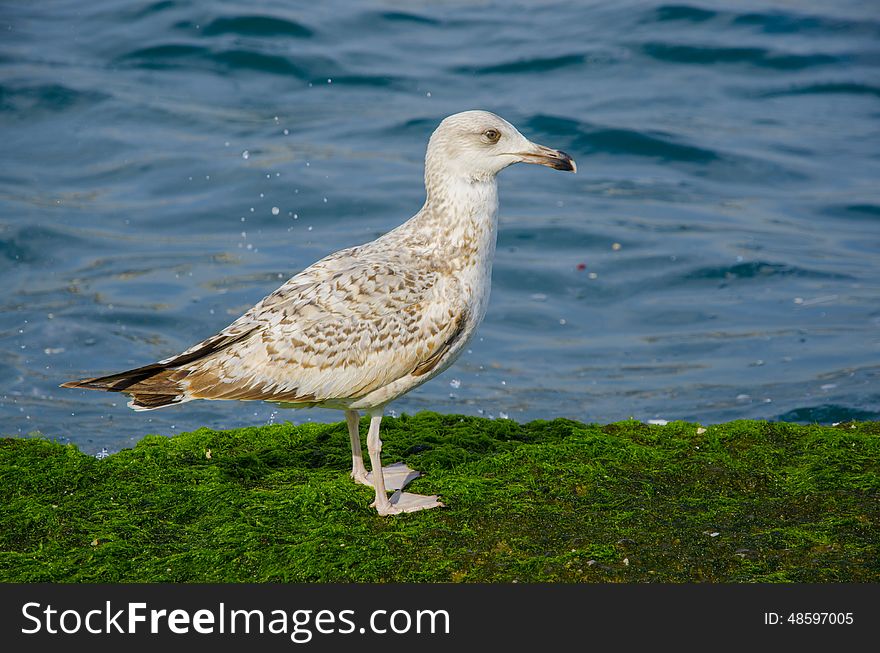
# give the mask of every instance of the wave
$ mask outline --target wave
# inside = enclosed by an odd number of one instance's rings
[[[766,34],[794,34],[815,32],[875,35],[880,34],[880,25],[877,21],[865,20],[858,21],[845,18],[795,12],[775,11],[764,12],[756,11],[743,13],[734,11],[714,10],[688,5],[664,5],[647,12],[641,23],[662,22],[681,22],[700,23],[714,20],[725,23],[730,26],[754,29]]]
[[[278,55],[271,55],[249,50],[235,49],[237,50],[227,50],[215,53],[211,57],[214,61],[234,69],[243,69],[281,75],[291,75],[303,79],[310,77],[309,72],[286,57]]]
[[[719,160],[722,156],[716,151],[681,142],[674,136],[658,131],[640,131],[623,128],[600,127],[565,118],[543,115],[535,115],[527,123],[529,129],[569,139],[564,145],[575,151],[583,152],[587,151],[650,157],[668,161],[703,163]]]
[[[62,232],[52,228],[40,225],[28,225],[15,228],[5,229],[0,225],[0,260],[10,262],[14,265],[29,264],[37,264],[51,259],[66,249],[82,246],[83,240],[70,233]]]
[[[453,72],[468,74],[486,75],[495,74],[514,74],[534,72],[544,72],[583,64],[587,59],[586,55],[576,54],[553,57],[537,57],[484,66],[460,66],[455,68]]]
[[[808,95],[835,95],[839,94],[850,95],[868,95],[880,97],[880,87],[856,82],[818,82],[809,84],[790,87],[784,89],[766,90],[756,94],[756,97],[774,97]]]
[[[786,264],[761,261],[750,261],[733,265],[699,268],[681,276],[680,280],[685,282],[707,280],[745,280],[772,277],[790,277],[831,280],[855,279],[849,275],[822,271]]]
[[[610,248],[615,239],[605,234],[595,233],[559,224],[551,225],[541,225],[530,224],[521,226],[505,226],[499,234],[498,245],[500,249],[509,248],[535,249],[540,252],[573,250],[583,255],[587,252],[599,251],[604,252]]]
[[[326,83],[327,78],[332,78],[334,84],[340,85],[402,88],[413,85],[404,78],[396,75],[369,74],[344,71],[338,63],[329,58],[309,56],[289,56],[262,52],[252,49],[241,48],[216,50],[206,46],[187,44],[165,44],[140,49],[121,55],[117,61],[122,65],[154,70],[206,68],[210,70],[254,72],[290,77],[314,83]]]
[[[557,116],[537,114],[526,121],[527,130],[553,142],[558,147],[576,156],[587,153],[600,153],[615,156],[642,157],[681,166],[694,176],[728,183],[749,183],[773,178],[778,184],[804,180],[803,173],[772,161],[747,155],[708,148],[687,142],[680,136],[656,130],[640,130],[601,126]]]
[[[136,11],[132,16],[134,18],[139,18],[157,14],[170,9],[180,6],[180,3],[170,0],[160,0],[160,1],[152,3]]]
[[[847,205],[827,207],[822,211],[827,215],[852,219],[860,219],[875,220],[880,219],[880,205],[864,203],[865,204],[851,204]]]
[[[653,10],[648,17],[647,20],[659,22],[676,21],[703,22],[709,20],[718,16],[718,12],[698,7],[683,5],[664,5]]]
[[[0,113],[15,114],[20,117],[27,116],[32,116],[34,112],[61,112],[87,105],[92,105],[107,99],[109,95],[96,91],[82,91],[57,83],[26,86],[0,85]]]
[[[828,424],[851,421],[873,421],[880,420],[880,413],[836,404],[822,404],[822,405],[803,407],[791,410],[776,417],[776,421],[802,423],[821,423]]]
[[[801,14],[790,12],[753,12],[733,16],[731,21],[733,25],[741,25],[758,28],[765,33],[799,33],[815,31],[820,31],[832,33],[841,32],[880,33],[880,23],[873,21],[855,21],[842,18],[821,16],[813,14]]]
[[[379,14],[380,19],[388,22],[397,23],[412,23],[428,25],[438,25],[442,23],[439,20],[425,16],[409,12],[397,11],[387,11]]]
[[[223,17],[215,19],[202,28],[201,33],[205,36],[211,36],[229,34],[244,36],[289,36],[299,38],[308,38],[314,35],[313,30],[297,22],[276,17],[260,15],[244,15],[246,16]]]
[[[843,58],[828,54],[799,54],[781,53],[758,47],[727,47],[686,45],[657,42],[642,44],[641,50],[644,54],[658,61],[695,65],[718,64],[746,64],[761,68],[781,70],[796,70],[839,63]]]
[[[117,59],[120,63],[139,68],[152,69],[187,68],[198,62],[234,70],[248,70],[278,75],[293,76],[299,79],[306,80],[314,76],[305,66],[295,63],[291,58],[280,55],[263,53],[245,49],[234,49],[215,51],[207,47],[187,44],[166,44],[142,48],[122,55]]]
[[[35,262],[38,258],[37,253],[31,248],[21,243],[15,237],[11,238],[0,238],[0,261],[4,260],[16,264]]]

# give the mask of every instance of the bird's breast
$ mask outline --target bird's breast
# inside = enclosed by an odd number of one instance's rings
[[[461,300],[470,315],[479,324],[486,312],[491,285],[492,268],[496,246],[497,227],[494,216],[487,216],[482,219],[469,221],[452,226],[434,252],[434,266],[453,285],[459,289]]]

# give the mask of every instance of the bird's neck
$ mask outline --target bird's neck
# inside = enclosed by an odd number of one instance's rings
[[[447,177],[440,180],[426,180],[426,200],[422,209],[411,221],[420,232],[432,234],[435,243],[441,247],[448,247],[453,254],[457,250],[477,248],[481,250],[491,245],[493,250],[497,229],[498,196],[495,175],[489,178],[476,180],[467,178]]]

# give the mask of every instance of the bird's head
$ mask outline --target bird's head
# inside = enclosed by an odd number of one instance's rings
[[[473,110],[454,114],[444,119],[431,136],[426,153],[426,173],[430,175],[436,173],[474,180],[490,179],[507,166],[520,162],[544,165],[559,170],[576,172],[576,163],[567,153],[530,142],[511,123],[488,111]]]

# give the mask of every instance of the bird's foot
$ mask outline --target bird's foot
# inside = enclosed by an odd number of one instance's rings
[[[372,483],[368,472],[364,469],[354,469],[350,474],[350,476],[356,483],[372,487]]]
[[[411,469],[404,462],[399,462],[382,468],[386,490],[400,490],[417,478],[421,476],[421,472]],[[351,475],[355,482],[372,487],[372,472],[357,472],[353,471]]]
[[[439,507],[446,505],[439,501],[438,495],[430,495],[430,496],[408,493],[397,490],[384,505],[378,505],[375,501],[370,505],[376,508],[379,515],[384,516],[417,511]]]

